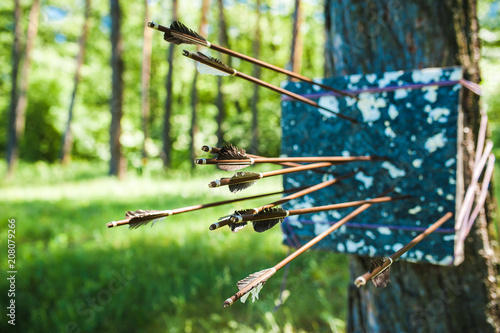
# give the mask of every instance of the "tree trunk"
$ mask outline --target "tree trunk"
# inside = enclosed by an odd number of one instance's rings
[[[223,125],[225,117],[225,113],[224,96],[222,89],[223,80],[222,76],[218,76],[217,79],[218,93],[217,97],[216,104],[218,111],[217,120],[217,146],[220,147],[224,144],[223,133]],[[219,15],[219,38],[218,36],[219,44],[223,47],[230,48],[229,43],[229,39],[227,33],[227,26],[224,13],[223,0],[217,0],[218,9]],[[231,68],[231,57],[226,56],[221,54],[222,62],[226,64]]]
[[[8,177],[12,175],[15,169],[19,155],[18,148],[20,139],[23,136],[25,123],[25,113],[27,105],[27,97],[29,82],[29,74],[31,62],[31,55],[38,30],[38,20],[40,9],[40,0],[34,0],[30,9],[26,42],[24,61],[19,82],[19,92],[17,85],[18,68],[19,64],[20,46],[19,38],[20,34],[20,4],[15,0],[14,18],[15,20],[14,34],[13,57],[13,66],[12,77],[13,83],[12,87],[10,116],[9,123],[9,141],[7,149]]]
[[[122,77],[124,66],[122,57],[123,49],[122,39],[120,30],[121,24],[121,12],[119,0],[110,0],[112,57],[111,55],[112,77],[112,86],[111,109],[112,118],[110,128],[110,146],[111,152],[110,169],[109,174],[118,176],[120,178],[125,177],[126,167],[126,162],[122,154],[120,141],[121,131],[121,121],[123,113],[123,92],[124,86]]]
[[[302,8],[301,4],[301,0],[295,0],[294,23],[293,28],[292,41],[290,62],[290,66],[292,71],[297,73],[301,73],[301,68],[303,49],[303,37],[301,32],[301,28],[304,20]]]
[[[20,38],[21,28],[20,24],[21,20],[21,14],[20,1],[16,0],[14,2],[14,28],[13,32],[14,36],[12,51],[12,83],[8,129],[8,140],[6,161],[8,168],[8,175],[12,173],[15,167],[17,160],[18,133],[17,126],[17,110],[18,88],[17,90],[18,82],[18,77],[20,54]]]
[[[142,153],[143,163],[146,163],[148,156],[146,146],[147,141],[149,137],[149,122],[150,106],[149,99],[150,77],[152,47],[152,34],[153,30],[146,26],[146,22],[148,22],[150,17],[149,12],[148,0],[144,0],[144,26],[143,39],[142,62],[141,85],[141,98],[142,120],[142,127],[144,139],[143,138]]]
[[[195,68],[195,72],[191,89],[191,102],[192,110],[191,119],[190,134],[191,140],[189,148],[189,155],[193,161],[196,156],[195,149],[196,151],[196,137],[198,132],[197,121],[197,113],[198,95],[196,85],[198,76],[198,72]],[[202,0],[202,7],[199,33],[203,36],[207,36],[208,32],[208,21],[207,17],[209,9],[210,0]],[[201,52],[201,47],[197,45],[197,50]],[[191,166],[193,170],[195,166],[193,162]]]
[[[252,122],[252,134],[250,147],[250,151],[256,154],[259,152],[259,146],[258,117],[259,85],[254,85],[254,90],[253,95],[251,100]],[[252,52],[254,58],[259,59],[260,55],[261,34],[260,23],[261,14],[260,13],[260,7],[261,3],[260,0],[256,0],[256,5],[257,15],[252,46]],[[261,74],[261,67],[254,64],[252,76],[259,79]]]
[[[460,65],[464,68],[465,78],[476,82],[480,81],[478,67],[479,51],[477,38],[476,0],[418,1],[349,0],[340,2],[327,0],[325,9],[327,41],[326,46],[326,76],[335,76],[430,67],[441,67]],[[487,230],[488,217],[484,213],[477,221],[466,242],[466,259],[459,267],[444,267],[398,261],[391,270],[391,283],[386,289],[376,289],[371,286],[358,289],[352,284],[349,289],[349,311],[347,327],[349,332],[495,332],[500,330],[499,313],[496,291],[496,275]],[[464,139],[465,146],[474,147],[475,138],[479,115],[478,100],[473,94],[464,89],[462,96],[463,127],[467,129]],[[350,256],[351,280],[368,270],[368,258]],[[464,148],[464,179],[470,179],[474,150]]]
[[[172,90],[173,78],[173,70],[174,49],[175,45],[170,43],[168,53],[168,70],[166,82],[166,94],[164,119],[163,138],[163,148],[162,157],[165,169],[171,167],[171,158],[172,142],[170,136],[171,129],[171,125],[170,121],[172,113],[173,89]],[[178,0],[172,0],[172,20],[174,21],[178,19]]]
[[[76,67],[74,79],[74,85],[69,108],[68,115],[68,119],[62,141],[60,157],[62,164],[66,164],[70,161],[72,143],[73,143],[72,137],[71,124],[73,117],[73,113],[76,96],[81,74],[81,68],[84,61],[85,54],[86,48],[86,43],[88,36],[89,29],[90,19],[91,0],[85,0],[85,16],[84,23],[82,29],[82,34],[80,38],[79,45],[79,50],[76,61]]]

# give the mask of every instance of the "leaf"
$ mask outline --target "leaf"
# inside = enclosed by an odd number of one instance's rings
[[[371,280],[373,284],[376,288],[383,288],[387,287],[388,283],[391,282],[390,279],[390,266],[387,266],[382,272],[372,278]],[[375,257],[377,258],[372,258],[370,261],[370,266],[369,271],[370,273],[374,271],[377,267],[381,267],[386,261],[391,259],[384,257]]]
[[[184,44],[193,44],[207,46],[208,44],[207,40],[203,37],[194,31],[185,26],[184,24],[178,21],[174,21],[169,28],[173,31],[164,33],[164,40],[165,40],[176,45]]]

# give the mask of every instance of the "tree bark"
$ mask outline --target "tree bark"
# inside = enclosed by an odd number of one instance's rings
[[[9,178],[13,174],[18,161],[19,153],[18,148],[20,139],[24,135],[25,119],[25,115],[27,104],[27,97],[29,82],[29,76],[31,61],[31,55],[38,30],[38,20],[40,9],[40,0],[34,0],[29,13],[29,17],[24,58],[19,85],[19,91],[17,84],[20,53],[20,44],[19,40],[20,36],[20,13],[21,9],[18,1],[15,1],[14,18],[14,38],[13,53],[12,87],[9,126],[9,131],[7,151],[7,158],[8,168],[7,175]]]
[[[122,154],[120,139],[121,133],[121,121],[123,114],[123,91],[124,87],[122,73],[123,75],[124,66],[122,57],[123,49],[122,39],[120,30],[121,24],[121,10],[119,0],[110,0],[111,28],[111,34],[112,54],[111,58],[112,76],[112,86],[111,109],[112,118],[110,128],[110,146],[111,152],[110,169],[109,174],[124,178],[126,170],[126,162]]]
[[[461,65],[465,71],[465,78],[476,82],[480,81],[478,68],[479,50],[477,35],[476,0],[457,0],[435,1],[429,0],[411,1],[353,0],[339,2],[328,0],[325,7],[327,40],[326,47],[326,75],[331,76],[413,69],[417,68]],[[358,289],[352,284],[349,289],[349,310],[347,327],[349,332],[495,332],[500,330],[498,301],[496,294],[496,272],[492,261],[494,254],[490,247],[487,229],[487,214],[483,214],[477,221],[466,242],[466,260],[458,267],[443,267],[426,264],[414,264],[398,260],[391,270],[391,283],[386,289],[378,289],[368,286]],[[461,100],[465,132],[464,143],[470,149],[464,149],[464,179],[469,179],[471,174],[471,162],[474,158],[474,145],[479,116],[478,99],[471,93],[464,89]],[[368,258],[350,256],[350,267],[352,280],[368,269]]]
[[[167,60],[169,69],[168,70],[166,82],[166,94],[164,119],[163,136],[163,148],[162,157],[165,168],[170,168],[171,164],[171,159],[172,141],[170,136],[171,130],[171,123],[170,121],[172,113],[173,91],[172,87],[173,83],[173,68],[174,50],[175,44],[170,44],[168,51],[168,60]],[[174,21],[178,19],[178,0],[172,0],[172,20]]]
[[[74,85],[70,103],[68,113],[68,119],[62,141],[60,157],[62,164],[67,164],[70,159],[73,140],[71,128],[71,124],[73,117],[74,106],[81,75],[81,70],[84,60],[86,48],[86,43],[88,36],[90,21],[91,0],[85,0],[85,17],[79,44],[79,51],[76,60],[76,66],[74,80]]]
[[[258,155],[259,149],[259,144],[258,113],[259,91],[259,86],[254,84],[253,94],[250,105],[251,105],[252,119],[252,134],[250,146],[250,151]],[[257,15],[252,46],[252,52],[254,58],[259,59],[260,55],[261,34],[260,23],[261,14],[260,11],[260,7],[261,3],[260,0],[256,0],[256,13]],[[254,64],[252,76],[259,79],[261,74],[261,67]]]
[[[292,40],[290,62],[290,67],[293,72],[300,73],[301,69],[303,49],[303,36],[301,32],[301,28],[304,20],[302,7],[301,4],[301,0],[295,0],[294,22],[292,36]],[[295,78],[291,80],[296,80]]]
[[[152,43],[152,34],[153,30],[146,26],[146,22],[148,22],[150,17],[149,11],[148,0],[144,0],[144,24],[143,39],[142,62],[141,85],[141,99],[142,121],[142,128],[144,137],[142,147],[142,153],[143,163],[146,163],[148,156],[146,146],[147,141],[149,137],[149,120],[150,108],[149,97],[150,79],[151,65]]]
[[[196,149],[196,137],[198,132],[197,121],[197,115],[198,95],[196,85],[198,76],[198,72],[195,68],[195,72],[191,89],[191,104],[192,110],[191,119],[190,134],[191,140],[189,148],[189,155],[193,161],[196,157],[195,151]],[[202,6],[199,33],[203,36],[207,36],[208,32],[208,13],[210,4],[210,0],[202,0]],[[197,45],[197,50],[201,52],[201,47]],[[195,166],[193,162],[191,166],[193,170]]]

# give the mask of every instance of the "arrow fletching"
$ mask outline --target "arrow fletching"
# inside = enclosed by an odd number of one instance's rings
[[[236,300],[240,299],[243,304],[251,294],[253,302],[258,299],[258,296],[262,288],[265,283],[272,275],[276,273],[276,269],[274,267],[272,268],[266,269],[252,274],[242,280],[238,281],[237,285],[239,292],[227,299],[224,303],[224,307],[231,306]]]
[[[252,172],[237,172],[234,176],[230,178],[231,183],[229,184],[229,188],[230,192],[235,193],[239,191],[241,191],[248,188],[253,185],[257,182],[256,177],[261,178],[261,174],[260,173]]]
[[[221,160],[240,159],[245,159],[249,158],[246,153],[246,151],[235,146],[230,143],[226,143],[220,150],[217,155],[217,159]]]
[[[135,211],[128,211],[124,217],[129,218],[129,229],[136,229],[147,224],[152,223],[152,227],[155,222],[162,220],[168,216],[172,215],[171,211],[147,210],[139,210]]]
[[[243,210],[238,210],[233,213],[230,217],[231,222],[228,225],[228,226],[234,234],[235,233],[244,228],[247,226],[247,222],[233,222],[239,220],[238,216],[239,217],[243,216],[241,215],[253,214],[255,213],[254,209],[245,209]]]
[[[183,50],[183,55],[196,61],[203,66],[199,66],[197,67],[200,73],[208,73],[214,75],[236,75],[236,70],[227,66],[227,65],[223,64],[219,59],[208,56],[200,52],[194,53],[190,53],[189,51]],[[205,68],[210,67],[211,69]]]
[[[390,265],[389,265],[372,278],[371,280],[373,284],[376,288],[383,288],[387,287],[388,283],[391,282],[390,279]],[[386,261],[390,260],[392,265],[392,259],[387,257],[377,257],[371,259],[370,262],[369,272],[371,273],[377,268],[382,266]]]
[[[252,221],[253,227],[255,231],[260,233],[268,230],[272,228],[276,225],[283,222],[285,217],[288,216],[288,211],[280,207],[273,207],[269,208],[266,208],[254,215],[254,217],[263,218],[258,220]],[[282,217],[274,218],[267,218],[271,215],[282,215]]]
[[[179,21],[174,21],[170,26],[170,31],[164,33],[164,40],[165,40],[176,45],[185,44],[192,44],[206,46],[210,45],[208,41],[203,37],[194,31],[185,26],[184,24]]]
[[[208,74],[216,76],[229,76],[230,74],[221,71],[217,69],[201,63],[199,62],[197,62],[197,69],[200,74]]]
[[[230,143],[226,143],[220,150],[217,156],[216,160],[224,160],[228,161],[233,160],[248,160],[249,163],[252,164],[252,159],[246,155],[246,151],[235,146]],[[250,164],[218,164],[218,168],[225,171],[233,171],[245,168]]]

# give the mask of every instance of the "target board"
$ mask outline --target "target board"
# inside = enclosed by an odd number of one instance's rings
[[[331,176],[310,171],[285,175],[282,180],[285,189],[313,184],[360,169],[356,175],[327,188],[294,200],[284,205],[284,209],[297,209],[376,197],[393,187],[392,194],[411,195],[411,198],[395,202],[376,204],[343,226],[316,245],[316,249],[374,257],[391,255],[446,213],[456,211],[457,197],[462,198],[461,159],[462,128],[459,102],[462,74],[460,67],[391,72],[323,79],[319,82],[342,90],[355,92],[358,98],[339,96],[306,83],[286,82],[283,88],[317,101],[322,106],[359,120],[357,124],[339,118],[333,114],[286,98],[282,99],[282,154],[286,156],[351,156],[374,155],[386,157],[383,161],[341,164],[330,167]],[[285,244],[297,247],[308,241],[351,212],[353,208],[289,217],[282,224]],[[455,244],[454,220],[450,220],[434,233],[404,255],[401,260],[447,265],[452,264]]]

